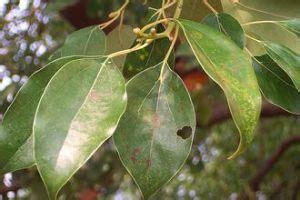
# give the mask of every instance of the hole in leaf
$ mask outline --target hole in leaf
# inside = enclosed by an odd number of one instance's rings
[[[192,128],[189,126],[184,126],[183,128],[177,131],[177,135],[183,139],[185,139],[189,138],[192,134]]]

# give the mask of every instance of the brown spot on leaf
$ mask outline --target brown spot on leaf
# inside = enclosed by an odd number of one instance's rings
[[[100,99],[100,95],[97,91],[93,90],[90,92],[90,97],[92,101],[98,101]]]
[[[138,161],[137,160],[137,157],[141,150],[140,148],[134,148],[131,154],[130,160],[134,162]]]
[[[185,139],[189,138],[192,134],[192,128],[189,126],[184,126],[183,128],[178,130],[177,133],[177,135],[183,139]]]
[[[146,167],[149,168],[151,167],[151,160],[147,159],[149,160],[146,160]]]
[[[160,125],[160,121],[159,116],[156,112],[154,115],[153,113],[152,120],[152,125],[154,128],[158,128]]]

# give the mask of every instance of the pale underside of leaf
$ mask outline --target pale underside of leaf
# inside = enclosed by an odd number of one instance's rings
[[[115,144],[123,164],[134,179],[141,191],[145,199],[149,198],[160,188],[174,177],[181,168],[185,161],[190,151],[195,129],[195,117],[192,103],[188,93],[181,79],[175,73],[171,71],[168,65],[160,62],[157,66],[149,68],[135,76],[127,83],[128,105],[124,115],[122,117],[114,137]]]
[[[49,83],[40,101],[36,114],[34,124],[34,151],[38,169],[47,189],[50,198],[55,199],[59,190],[72,176],[114,132],[120,117],[125,109],[127,100],[125,90],[125,83],[121,74],[114,64],[107,58],[101,58],[97,60],[93,59],[83,59],[70,62],[58,71]]]
[[[237,151],[229,158],[233,158],[242,153],[251,142],[254,136],[254,131],[260,114],[261,104],[261,97],[255,74],[252,68],[250,57],[249,57],[229,39],[221,33],[205,25],[185,20],[180,20],[179,23],[182,28],[191,47],[195,55],[202,67],[206,72],[223,90],[226,96],[233,119],[240,133],[240,142]]]
[[[4,116],[2,126],[2,130],[0,133],[0,171],[5,172],[10,172],[29,167],[35,164],[34,163],[32,144],[32,126],[35,112],[40,98],[51,77],[65,64],[70,61],[80,58],[80,56],[71,56],[58,59],[50,63],[43,68],[32,75],[27,82],[27,83],[22,86]]]

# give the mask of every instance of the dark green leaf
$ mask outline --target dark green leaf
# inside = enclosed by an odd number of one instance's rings
[[[71,57],[67,57],[58,59],[50,63],[30,77],[27,83],[20,89],[13,102],[5,114],[2,125],[3,131],[0,132],[0,172],[6,172],[13,171],[31,166],[34,164],[32,149],[32,130],[34,115],[40,99],[45,88],[52,76],[65,64],[81,57],[75,56]]]
[[[297,91],[292,82],[286,74],[267,54],[263,56],[257,57],[253,60],[253,65],[257,76],[258,82],[262,92],[269,102],[278,106],[286,110],[291,113],[300,114],[300,93]]]
[[[127,100],[125,90],[125,84],[122,75],[114,64],[107,57],[96,59],[82,59],[70,62],[60,69],[51,80],[47,86],[39,104],[34,122],[34,150],[37,167],[44,182],[47,188],[50,198],[54,199],[61,188],[71,177],[92,155],[114,132],[118,123],[120,117],[124,111]]]
[[[257,123],[259,117],[261,106],[261,97],[255,74],[252,68],[250,57],[242,51],[242,50],[223,34],[203,24],[198,23],[186,20],[180,20],[179,22],[192,49],[199,62],[208,75],[224,90],[232,115],[240,133],[240,143],[238,149],[231,157],[232,159],[242,153],[252,140],[254,136],[253,132]]]
[[[288,48],[279,44],[272,43],[270,42],[266,42],[265,45],[266,50],[269,56],[287,73],[292,80],[299,92],[300,90],[300,55]]]
[[[290,31],[297,35],[299,38],[300,36],[300,19],[291,19],[293,20],[289,20],[277,22],[280,25]]]
[[[211,14],[204,18],[202,22],[207,25],[211,26],[211,27],[216,29],[221,32],[222,32],[233,40],[239,47],[243,49],[245,45],[245,36],[244,31],[242,27],[237,20],[230,15],[225,13],[221,13],[217,14]]]
[[[121,119],[114,137],[115,144],[121,159],[126,168],[132,176],[142,192],[145,199],[149,198],[152,195],[160,188],[174,177],[181,168],[190,152],[195,130],[195,120],[194,109],[189,95],[181,79],[171,70],[167,64],[160,63],[157,66],[149,68],[137,75],[127,83],[128,105],[124,115]]]
[[[164,39],[156,40],[149,46],[140,50],[136,51],[133,52],[127,55],[125,63],[123,70],[123,74],[127,79],[131,78],[138,73],[146,69],[159,63],[164,59],[167,52],[168,51],[170,42],[167,38]],[[170,57],[169,62],[170,64],[174,64],[174,55],[173,53]]]
[[[53,60],[58,58],[61,57],[77,55],[94,56],[100,56],[104,54],[106,49],[106,37],[104,33],[99,27],[100,26],[91,26],[74,32],[68,36],[63,46],[58,50],[53,55],[50,59]]]

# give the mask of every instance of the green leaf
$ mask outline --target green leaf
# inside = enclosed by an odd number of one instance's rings
[[[300,55],[296,53],[290,49],[282,45],[269,42],[266,42],[265,45],[266,50],[269,56],[287,73],[292,80],[298,91],[300,91]]]
[[[182,28],[189,43],[194,52],[195,55],[201,65],[206,72],[224,91],[234,120],[240,133],[240,143],[238,149],[230,158],[234,158],[244,151],[246,147],[250,144],[254,136],[254,130],[258,120],[261,108],[261,97],[258,84],[251,63],[251,59],[236,45],[222,33],[218,32],[206,25],[186,20],[180,20],[178,22]]]
[[[107,45],[106,54],[108,55],[112,53],[113,53],[130,48],[133,44],[136,38],[136,36],[133,32],[133,28],[131,26],[125,25],[120,26],[117,27],[107,35]],[[114,63],[118,66],[119,69],[122,69],[125,61],[126,55],[121,55],[123,56],[120,56],[113,58]]]
[[[293,20],[289,20],[277,22],[278,24],[295,34],[299,37],[300,37],[300,19],[291,19]]]
[[[79,0],[63,0],[65,1],[57,0],[53,0],[48,3],[47,2],[46,12],[56,12],[65,8],[66,7],[70,6],[76,3]]]
[[[99,27],[100,26],[93,26],[85,28],[84,28],[74,32],[69,35],[66,40],[62,47],[53,54],[50,59],[53,60],[58,58],[61,57],[77,55],[94,56],[99,56],[104,55],[106,48],[106,37],[104,33]]]
[[[205,16],[211,13],[211,11],[203,2],[203,0],[184,0],[184,2],[180,18],[197,21],[201,21]],[[222,11],[222,7],[221,0],[209,0],[209,2],[218,12]]]
[[[286,19],[295,18],[300,18],[300,1],[298,0],[241,0],[237,1],[227,0],[221,0],[225,12],[231,14],[235,18],[242,24],[245,24],[258,21],[281,21]],[[242,26],[247,34],[255,38],[282,44],[292,49],[297,52],[300,52],[300,40],[298,40],[297,36],[289,31],[282,28],[275,23],[260,23],[256,24]],[[264,47],[259,43],[253,40],[249,39],[247,41],[247,48],[255,55],[261,55],[266,54]]]
[[[27,82],[20,90],[17,94],[14,100],[4,115],[2,126],[2,130],[0,133],[0,172],[9,172],[14,171],[32,166],[34,164],[34,160],[32,150],[32,129],[34,117],[39,101],[46,86],[53,75],[65,64],[81,57],[75,56],[71,57],[67,57],[58,59],[50,63],[43,68],[32,75]]]
[[[230,15],[226,13],[221,13],[217,14],[211,14],[204,18],[202,22],[203,23],[212,27],[228,36],[232,40],[242,49],[245,47],[245,34],[243,29],[239,22],[234,18]]]
[[[152,66],[156,65],[162,61],[163,61],[167,52],[168,51],[170,42],[167,38],[156,40],[152,43],[152,44],[147,47],[137,51],[135,51],[127,55],[123,70],[123,74],[127,79],[131,78],[138,73]],[[170,57],[169,62],[170,64],[174,64],[174,55],[173,53]]]
[[[133,178],[139,187],[145,199],[149,198],[160,188],[174,177],[183,165],[189,154],[194,136],[195,126],[196,125],[193,105],[189,95],[181,79],[171,70],[167,64],[161,63],[156,66],[149,68],[135,76],[127,83],[128,105],[124,114],[114,135],[114,141],[118,151],[121,161]]]
[[[96,59],[82,59],[73,61],[68,63],[55,74],[47,86],[40,101],[35,118],[34,125],[34,151],[38,170],[46,186],[50,198],[55,199],[59,190],[72,176],[92,155],[114,132],[119,120],[125,109],[127,100],[125,89],[125,82],[122,75],[114,64],[107,57]]]
[[[257,57],[253,60],[253,64],[256,74],[260,88],[262,92],[269,102],[282,108],[292,113],[296,114],[300,114],[300,93],[297,91],[292,82],[285,72],[267,55]]]

